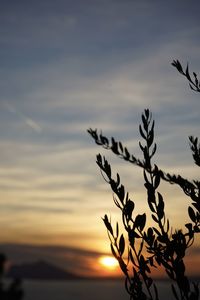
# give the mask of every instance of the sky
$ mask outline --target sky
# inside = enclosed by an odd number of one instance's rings
[[[199,13],[200,5],[198,1],[130,0],[59,0],[11,1],[1,0],[0,5],[0,226],[1,230],[0,243],[1,248],[11,260],[19,262],[44,258],[76,273],[87,275],[104,275],[110,272],[99,264],[99,256],[110,254],[110,246],[102,220],[105,213],[112,217],[113,223],[121,217],[113,203],[111,191],[102,178],[95,161],[99,152],[106,156],[113,165],[113,171],[121,174],[122,180],[136,204],[136,211],[142,212],[146,209],[145,196],[142,179],[142,171],[126,163],[94,144],[86,129],[91,127],[101,129],[105,135],[115,137],[129,147],[131,152],[141,157],[138,147],[139,134],[138,129],[141,114],[146,107],[151,110],[156,121],[155,133],[158,149],[155,161],[162,169],[172,173],[179,173],[189,179],[198,179],[199,171],[193,163],[188,141],[188,135],[199,136],[199,115],[200,103],[198,94],[190,90],[186,81],[170,63],[178,58],[185,67],[189,61],[190,69],[200,75],[200,26]],[[177,227],[181,227],[187,217],[187,206],[189,201],[178,188],[163,184],[161,188],[166,201],[167,214]],[[196,264],[200,255],[200,246],[198,241],[187,259],[190,265],[190,273],[199,273]]]

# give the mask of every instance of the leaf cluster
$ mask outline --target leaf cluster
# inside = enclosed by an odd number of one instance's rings
[[[104,156],[98,153],[96,162],[100,169],[104,178],[111,188],[113,192],[113,199],[116,206],[120,209],[124,228],[127,235],[127,241],[123,234],[119,234],[119,227],[118,222],[114,228],[110,219],[105,215],[103,219],[105,225],[108,233],[112,253],[119,263],[121,269],[125,276],[125,283],[126,289],[131,299],[159,299],[159,294],[155,283],[151,275],[152,269],[162,267],[172,282],[172,291],[175,299],[179,300],[188,299],[186,300],[198,299],[199,295],[198,285],[190,283],[186,275],[185,268],[184,259],[186,252],[192,245],[196,234],[200,232],[200,183],[197,181],[190,182],[179,175],[171,175],[160,170],[157,165],[152,163],[157,147],[154,141],[154,127],[155,123],[149,110],[145,109],[142,115],[142,121],[138,128],[142,139],[138,144],[143,155],[143,159],[141,160],[135,157],[120,141],[116,141],[113,137],[109,139],[95,129],[89,129],[88,131],[97,144],[102,146],[106,149],[110,150],[116,155],[127,161],[140,167],[143,169],[144,185],[146,190],[148,207],[151,213],[151,222],[155,223],[150,228],[147,224],[147,218],[146,213],[140,214],[135,214],[135,203],[130,198],[125,186],[121,182],[120,174],[113,175],[111,166]],[[177,184],[192,201],[188,209],[189,222],[185,223],[185,229],[173,229],[165,213],[165,202],[162,195],[159,190],[161,179],[173,184]],[[191,137],[189,138],[195,164],[199,165],[199,146],[197,138]]]
[[[190,88],[194,91],[199,92],[200,92],[200,82],[198,78],[196,73],[194,71],[191,76],[189,69],[189,65],[187,63],[187,66],[185,70],[185,72],[179,60],[175,60],[172,62],[172,66],[173,66],[177,69],[179,73],[186,77],[189,83]]]
[[[139,127],[139,132],[142,139],[138,144],[143,155],[143,160],[139,159],[134,155],[119,141],[112,137],[110,139],[97,131],[90,128],[88,132],[97,144],[110,151],[125,161],[138,166],[143,169],[144,184],[147,196],[147,203],[150,211],[151,221],[155,224],[149,228],[146,214],[135,214],[135,202],[129,198],[129,194],[121,182],[120,175],[113,176],[111,166],[105,158],[98,154],[96,162],[99,167],[104,178],[111,188],[113,192],[113,199],[116,206],[120,209],[124,228],[127,236],[127,240],[119,231],[119,226],[117,222],[115,231],[111,221],[106,214],[103,219],[108,233],[112,253],[119,263],[121,269],[125,276],[125,287],[131,299],[149,300],[159,300],[159,294],[155,283],[151,274],[153,268],[158,268],[162,267],[171,281],[171,286],[174,298],[177,300],[195,300],[199,299],[199,288],[197,283],[191,283],[186,274],[184,259],[187,251],[192,245],[196,236],[200,231],[200,182],[197,180],[190,181],[184,178],[180,175],[169,174],[160,169],[157,165],[152,163],[157,147],[154,141],[154,127],[155,123],[152,119],[152,115],[149,109],[145,109],[141,117],[142,121]],[[162,179],[170,184],[175,184],[190,198],[191,202],[188,208],[188,215],[189,219],[184,228],[173,229],[165,213],[165,202],[162,195],[159,190]],[[192,90],[200,93],[200,83],[195,72],[191,76],[188,65],[184,71],[182,65],[178,60],[174,60],[172,64],[182,75],[186,77]],[[194,162],[198,166],[200,166],[200,144],[197,137],[189,136],[189,142]]]

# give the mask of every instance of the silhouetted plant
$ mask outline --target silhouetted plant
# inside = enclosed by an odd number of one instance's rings
[[[20,300],[23,298],[24,294],[24,292],[21,285],[21,280],[17,278],[13,280],[10,284],[11,285],[5,286],[5,285],[3,281],[4,276],[4,272],[6,260],[7,260],[5,255],[1,253],[0,254],[0,300]]]
[[[188,63],[186,69],[184,70],[186,71],[184,71],[182,66],[180,62],[178,61],[180,60],[174,60],[172,63],[173,66],[176,67],[176,68],[179,72],[180,73],[184,76],[186,77],[189,82],[189,85],[191,89],[197,92],[200,92],[200,82],[198,78],[197,79],[197,75],[194,71],[193,74],[193,79],[189,71],[189,68]]]
[[[199,289],[197,283],[190,283],[185,273],[185,268],[184,259],[186,252],[194,242],[195,235],[200,232],[200,182],[196,180],[190,181],[178,175],[172,175],[164,172],[155,164],[152,161],[156,152],[157,147],[154,141],[154,121],[151,113],[149,109],[145,109],[142,115],[142,122],[139,127],[139,131],[143,142],[139,142],[139,146],[143,156],[142,160],[135,157],[122,143],[114,138],[110,139],[97,131],[90,128],[88,131],[97,144],[102,146],[106,149],[111,150],[114,154],[127,161],[142,168],[144,177],[144,184],[147,194],[147,201],[151,216],[154,225],[149,227],[147,224],[147,217],[146,213],[140,214],[134,214],[135,204],[130,198],[129,195],[121,181],[119,174],[113,175],[111,166],[103,155],[98,154],[96,158],[96,162],[100,169],[104,179],[110,186],[113,192],[113,199],[116,206],[120,209],[124,228],[127,235],[127,239],[119,231],[118,221],[115,228],[106,214],[103,219],[107,230],[112,253],[119,263],[121,269],[125,276],[125,287],[131,299],[144,300],[158,300],[159,296],[157,288],[151,274],[153,268],[163,267],[167,275],[172,282],[171,287],[175,299],[180,300],[195,300],[199,299]],[[168,183],[178,185],[183,191],[192,200],[191,204],[188,208],[188,213],[190,221],[185,224],[185,229],[173,229],[165,213],[165,203],[162,195],[158,190],[161,180],[167,181]],[[189,136],[190,145],[195,163],[200,167],[200,146],[198,142],[198,138]],[[178,70],[185,75],[177,60],[176,64]],[[189,74],[188,70],[185,74]]]

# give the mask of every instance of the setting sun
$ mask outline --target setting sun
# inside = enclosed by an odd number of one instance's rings
[[[114,269],[118,266],[118,262],[114,257],[108,256],[102,256],[99,260],[102,266],[103,265],[105,267],[109,269]]]

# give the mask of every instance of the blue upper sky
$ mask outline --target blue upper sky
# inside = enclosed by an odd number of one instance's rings
[[[138,156],[138,125],[143,109],[148,107],[153,113],[156,120],[156,132],[158,147],[157,163],[167,171],[178,172],[189,178],[199,176],[198,169],[193,166],[188,144],[187,135],[199,135],[199,120],[200,102],[199,95],[190,90],[186,81],[171,65],[172,59],[179,59],[185,67],[188,61],[191,70],[200,73],[200,24],[199,15],[200,3],[196,1],[169,1],[103,0],[11,1],[1,0],[0,5],[0,198],[0,226],[4,229],[1,238],[1,243],[18,243],[55,245],[75,247],[100,251],[107,251],[109,247],[101,218],[106,212],[117,215],[112,203],[112,195],[103,181],[95,164],[95,154],[102,150],[95,146],[86,132],[89,127],[102,129],[104,133],[122,140]],[[131,170],[127,165],[118,160],[114,160],[117,171],[121,171],[128,186],[136,199],[142,195],[138,170],[130,176]],[[173,198],[169,203],[169,216],[175,218],[175,206]],[[179,220],[186,215],[183,208],[175,219]],[[179,201],[182,196],[176,189],[174,193]],[[169,188],[164,187],[167,197],[170,192]],[[140,203],[138,210],[143,210]]]

